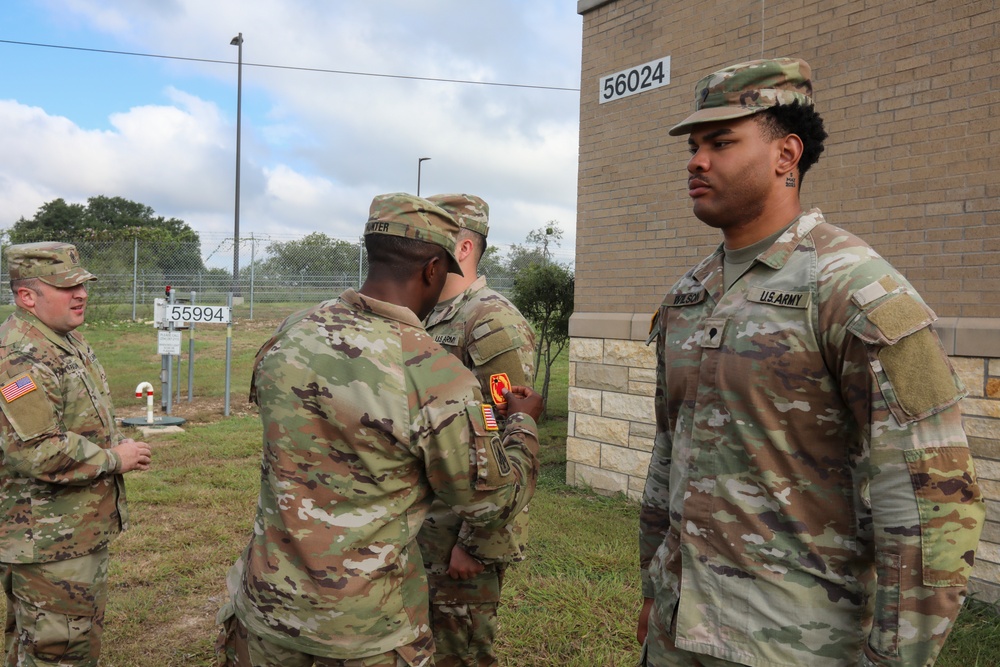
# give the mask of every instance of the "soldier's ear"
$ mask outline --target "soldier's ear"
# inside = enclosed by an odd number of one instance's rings
[[[475,251],[475,244],[471,239],[460,237],[455,252],[456,257],[460,262],[463,261]]]
[[[804,147],[802,140],[797,134],[789,134],[777,143],[776,175],[781,178],[785,178],[789,174],[795,170],[802,155]]]
[[[32,308],[35,306],[36,294],[33,289],[26,287],[18,287],[16,291],[16,295],[25,308]]]
[[[421,272],[421,276],[422,280],[425,285],[432,286],[436,284],[436,279],[439,272],[447,270],[442,261],[440,256],[435,255],[425,263]]]

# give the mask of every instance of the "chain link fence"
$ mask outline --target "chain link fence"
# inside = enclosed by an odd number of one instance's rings
[[[321,234],[311,234],[301,239],[286,241],[250,237],[240,239],[237,253],[232,238],[212,242],[203,256],[203,243],[161,243],[138,240],[104,241],[75,241],[84,266],[99,279],[89,285],[88,321],[143,320],[152,318],[153,299],[164,297],[168,284],[178,299],[190,299],[193,291],[195,302],[204,305],[227,305],[229,293],[235,295],[233,317],[238,318],[263,318],[282,317],[296,310],[336,296],[345,289],[360,287],[368,270],[363,241],[334,239]],[[481,272],[494,290],[509,295],[513,288],[514,274],[503,262],[495,260],[481,265]],[[12,304],[12,296],[7,288],[0,291],[0,305]],[[0,275],[7,276],[7,269],[0,254]]]

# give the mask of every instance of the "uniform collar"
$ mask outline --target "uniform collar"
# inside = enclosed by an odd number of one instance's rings
[[[448,300],[438,303],[434,308],[426,320],[426,325],[428,328],[450,320],[458,313],[463,305],[470,300],[475,293],[486,287],[486,280],[485,276],[479,276],[476,280],[467,287],[463,292]]]
[[[36,316],[30,312],[19,307],[15,307],[14,317],[24,324],[37,330],[50,342],[60,348],[74,354],[78,352],[77,346],[80,342],[79,335],[74,330],[65,335],[61,335],[53,330]]]
[[[787,262],[804,237],[818,225],[826,221],[818,207],[807,212],[800,215],[774,243],[757,257],[759,261],[776,270],[782,268]]]
[[[767,249],[757,256],[758,261],[776,270],[783,267],[806,235],[825,220],[818,207],[798,216],[778,239]],[[693,280],[699,283],[718,301],[725,291],[723,277],[724,246],[721,242],[713,253],[700,262],[690,273]],[[690,285],[686,289],[690,291]]]
[[[407,307],[379,300],[362,294],[350,287],[340,295],[339,299],[353,309],[366,311],[375,313],[385,318],[395,320],[404,324],[422,328],[422,324],[413,311]]]

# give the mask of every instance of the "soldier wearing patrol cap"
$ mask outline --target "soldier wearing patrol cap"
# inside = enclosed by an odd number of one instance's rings
[[[435,667],[490,667],[498,662],[493,646],[497,625],[497,610],[504,571],[509,564],[523,560],[527,538],[528,507],[513,521],[498,530],[480,530],[462,522],[442,501],[434,502],[418,538],[428,575],[431,601],[431,622],[436,644]],[[486,279],[478,274],[478,264],[486,249],[489,221],[489,207],[480,197],[466,194],[441,194],[427,198],[453,216],[460,226],[455,253],[464,275],[449,274],[437,305],[425,321],[428,333],[476,375],[485,401],[504,400],[497,393],[497,386],[531,385],[534,373],[534,331],[511,301],[486,286]]]
[[[107,587],[109,542],[129,526],[123,473],[149,469],[150,446],[124,437],[116,425],[106,376],[92,349],[75,329],[84,323],[87,300],[86,283],[97,279],[80,265],[77,248],[65,243],[44,242],[10,246],[5,252],[16,310],[0,327],[0,564],[7,604],[6,637],[6,665],[96,665],[100,652]]]
[[[435,496],[472,526],[495,530],[523,509],[533,492],[537,473],[537,432],[534,420],[543,407],[541,396],[525,387],[514,387],[508,395],[510,415],[502,432],[492,407],[484,401],[475,377],[427,334],[421,323],[437,302],[448,273],[462,272],[454,255],[458,225],[449,213],[425,199],[399,193],[376,196],[364,232],[370,267],[364,285],[288,318],[256,355],[250,398],[259,406],[265,436],[258,513],[249,544],[229,574],[230,601],[220,612],[219,662],[224,665],[321,665],[325,667],[393,667],[433,665],[434,642],[429,627],[427,584],[415,535]]]
[[[646,666],[689,665],[926,666],[934,663],[961,606],[985,514],[958,406],[965,393],[933,329],[934,314],[904,277],[862,240],[826,222],[819,209],[804,210],[799,200],[802,178],[819,157],[827,135],[814,106],[810,67],[800,59],[783,58],[739,63],[706,76],[696,85],[695,112],[668,132],[689,137],[688,191],[696,218],[722,232],[722,244],[673,286],[653,319],[649,340],[657,352],[656,435],[643,498],[640,543],[644,603],[638,630]]]

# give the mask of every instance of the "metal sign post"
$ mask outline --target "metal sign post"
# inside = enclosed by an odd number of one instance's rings
[[[229,294],[229,306],[201,306],[195,304],[196,291],[191,292],[190,304],[176,304],[173,292],[168,288],[169,301],[162,299],[154,299],[154,324],[158,329],[158,348],[163,360],[161,364],[161,380],[165,385],[163,393],[167,401],[165,409],[169,416],[172,406],[173,372],[172,357],[178,355],[177,378],[177,400],[180,401],[180,360],[182,340],[182,329],[187,326],[191,331],[188,343],[189,360],[188,367],[188,401],[193,400],[194,338],[194,328],[196,324],[227,324],[226,363],[226,389],[225,416],[229,416],[229,399],[231,367],[232,309],[233,294]]]

